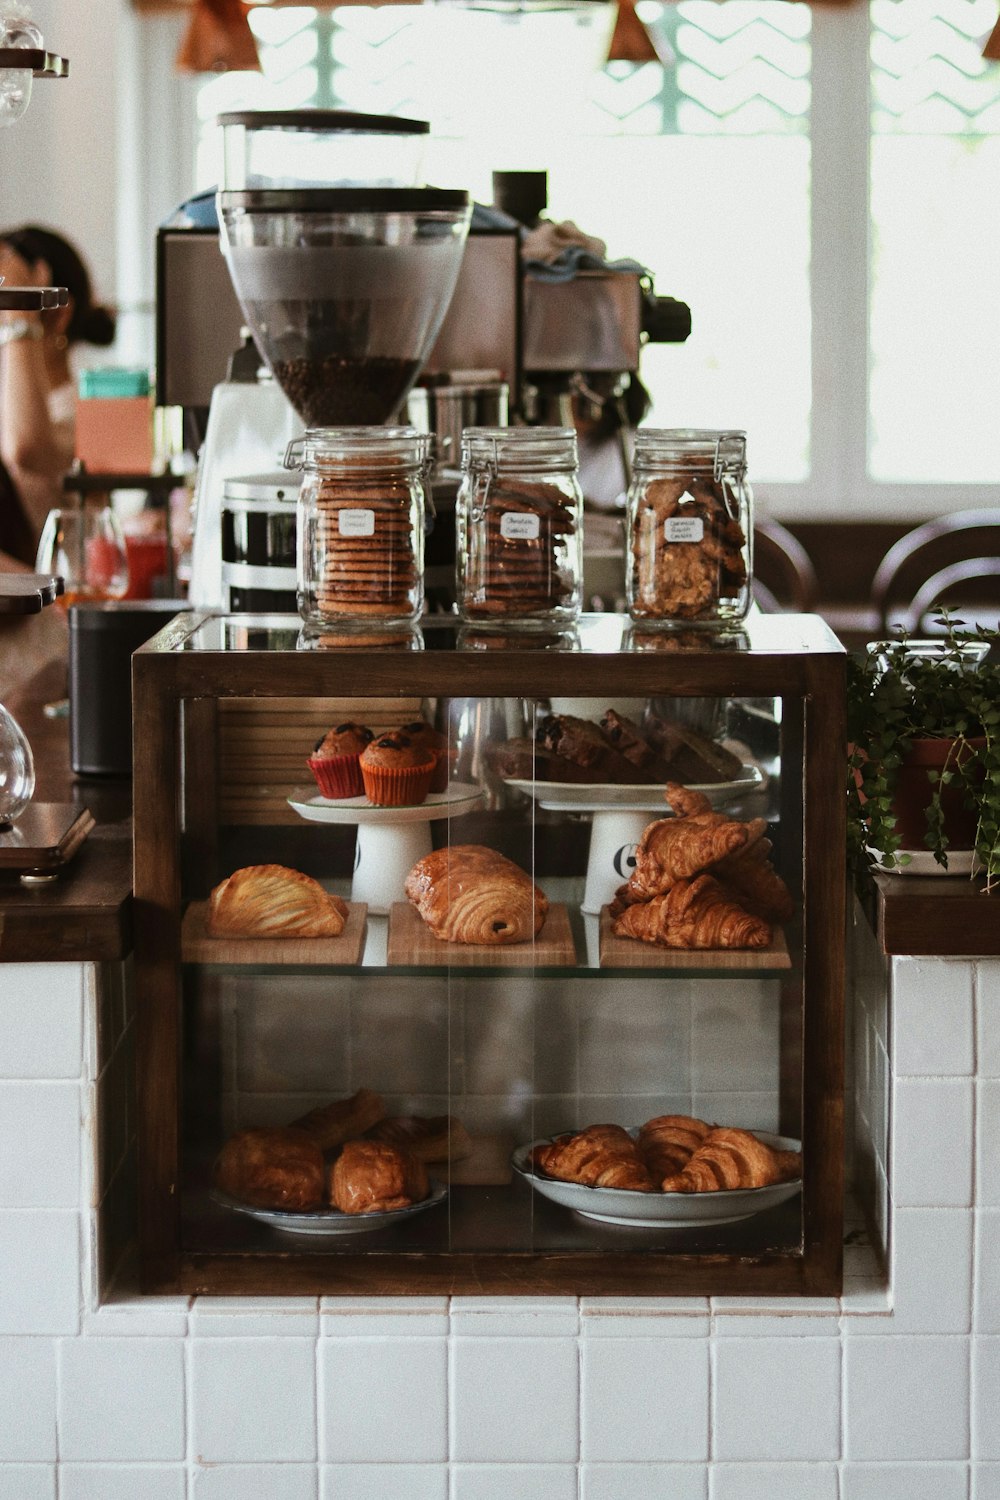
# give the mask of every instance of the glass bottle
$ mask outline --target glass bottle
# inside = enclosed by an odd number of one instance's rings
[[[9,829],[23,811],[33,795],[35,780],[33,758],[29,742],[20,726],[8,710],[0,703],[0,831]]]
[[[320,631],[331,625],[370,628],[373,622],[409,623],[419,618],[423,603],[424,520],[431,440],[408,425],[312,428],[286,452],[286,468],[303,468],[297,514],[297,605],[307,631]]]
[[[744,432],[683,429],[640,429],[636,434],[632,479],[627,496],[626,560],[626,599],[631,618],[648,626],[730,628],[744,619],[750,606],[752,575],[752,494],[746,475],[746,437]]]
[[[462,435],[462,477],[456,504],[456,562],[457,604],[461,617],[485,627],[531,626],[574,621],[579,615],[582,598],[582,494],[579,482],[576,434],[572,427],[470,427]]]

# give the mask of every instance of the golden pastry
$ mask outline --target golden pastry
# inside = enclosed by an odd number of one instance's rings
[[[346,902],[327,892],[316,880],[298,871],[274,863],[244,867],[237,870],[213,889],[208,902],[207,929],[212,937],[336,937],[342,933],[348,912]]]
[[[438,939],[466,944],[506,944],[530,941],[542,928],[548,909],[548,899],[521,868],[492,849],[476,845],[458,845],[437,850],[417,861],[405,881],[405,894]]]

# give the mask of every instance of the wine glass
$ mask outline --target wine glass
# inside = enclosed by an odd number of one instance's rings
[[[125,540],[118,520],[110,506],[85,503],[77,507],[52,509],[44,524],[36,557],[36,573],[62,577],[65,589],[56,602],[66,612],[72,604],[121,599],[129,586]],[[44,711],[49,718],[65,717],[69,710],[69,698],[44,705]]]

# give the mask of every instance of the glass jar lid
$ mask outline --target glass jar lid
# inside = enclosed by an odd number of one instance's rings
[[[495,427],[477,426],[464,429],[461,442],[462,468],[485,465],[509,472],[528,472],[542,468],[550,471],[575,470],[578,461],[576,430],[571,427]]]
[[[723,472],[746,471],[746,432],[738,430],[639,428],[635,435],[633,466],[637,471],[653,469],[682,473],[711,473],[717,478]]]
[[[303,436],[288,444],[283,465],[288,469],[346,467],[353,473],[395,470],[423,471],[430,465],[432,440],[429,434],[421,433],[411,426],[378,426],[309,427]]]

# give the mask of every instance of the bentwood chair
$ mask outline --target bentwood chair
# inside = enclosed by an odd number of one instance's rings
[[[949,603],[967,623],[996,624],[1000,593],[1000,509],[983,508],[959,512],[922,524],[907,533],[889,549],[875,573],[872,586],[872,602],[878,613],[882,634],[890,634],[898,625],[912,632],[927,629],[932,604]]]

